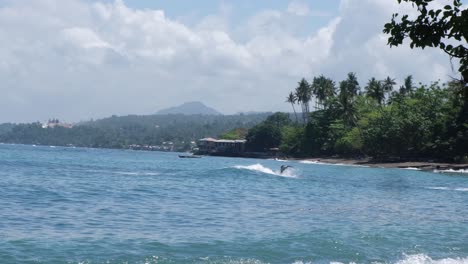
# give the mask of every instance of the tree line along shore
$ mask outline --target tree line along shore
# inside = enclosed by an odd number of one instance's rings
[[[457,163],[468,163],[468,101],[463,82],[451,81],[446,83],[434,82],[428,85],[421,84],[415,85],[411,76],[406,77],[396,89],[396,80],[389,77],[383,79],[371,78],[362,86],[354,73],[349,73],[346,79],[337,83],[333,80],[324,76],[314,77],[310,82],[305,79],[300,80],[296,88],[285,98],[287,103],[291,104],[294,114],[293,118],[284,113],[275,113],[263,122],[253,127],[246,136],[247,142],[246,148],[251,151],[260,151],[277,147],[286,156],[299,158],[310,157],[345,157],[359,160],[368,159],[373,162],[430,161]]]

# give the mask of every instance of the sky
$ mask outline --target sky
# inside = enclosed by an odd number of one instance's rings
[[[0,122],[43,122],[54,117],[67,122],[75,122],[115,115],[152,114],[161,109],[192,101],[200,101],[225,114],[253,111],[292,111],[284,99],[294,89],[301,78],[311,79],[322,74],[337,81],[345,79],[348,72],[356,72],[362,88],[371,77],[381,79],[390,76],[400,82],[410,73],[417,82],[444,81],[457,76],[448,57],[438,49],[413,50],[406,46],[389,48],[386,44],[388,36],[382,33],[383,25],[390,20],[392,12],[401,12],[414,15],[415,11],[410,5],[398,5],[396,0],[197,0],[0,0]],[[435,5],[443,5],[450,0],[438,0]]]

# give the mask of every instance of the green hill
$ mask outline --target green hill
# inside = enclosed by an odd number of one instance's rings
[[[116,116],[77,124],[71,128],[56,127],[52,128],[43,128],[41,123],[17,124],[6,124],[0,125],[0,142],[8,143],[64,146],[71,145],[82,147],[123,148],[129,148],[136,145],[163,146],[170,142],[173,149],[180,150],[188,150],[191,142],[204,137],[217,137],[236,128],[250,128],[266,119],[271,113],[247,114],[232,115],[189,115],[177,114],[137,116],[139,115]]]

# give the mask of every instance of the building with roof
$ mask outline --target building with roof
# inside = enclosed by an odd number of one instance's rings
[[[199,140],[198,141],[198,153],[201,154],[209,154],[207,155],[214,154],[242,154],[245,150],[245,146],[246,140],[228,140],[209,138],[204,138]]]
[[[73,126],[73,125],[68,123],[64,123],[60,121],[57,119],[49,119],[47,123],[42,124],[42,128],[53,128],[57,127],[68,128],[72,128]]]

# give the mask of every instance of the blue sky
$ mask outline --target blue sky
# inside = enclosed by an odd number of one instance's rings
[[[194,13],[200,16],[203,16],[219,12],[220,6],[227,5],[233,8],[234,18],[239,19],[248,17],[264,9],[272,9],[281,10],[287,8],[289,1],[281,0],[226,0],[222,1],[216,0],[189,1],[185,0],[126,0],[125,3],[131,7],[140,9],[144,8],[155,9],[163,9],[170,17],[179,17],[188,15]],[[308,4],[311,8],[329,13],[334,16],[338,11],[339,0],[305,0],[300,2]],[[112,2],[112,0],[105,0],[108,2]]]
[[[390,76],[399,82],[408,75],[413,75],[416,82],[428,83],[439,79],[443,81],[456,76],[448,57],[437,49],[413,50],[406,46],[391,49],[387,45],[387,37],[381,31],[393,12],[417,13],[411,6],[397,4],[397,0],[201,0],[196,1],[180,0],[0,0],[0,122],[20,122],[45,121],[52,117],[71,122],[114,115],[147,114],[188,101],[200,101],[226,114],[248,111],[291,111],[289,104],[285,103],[285,98],[302,77],[309,79],[322,74],[338,82],[346,77],[347,72],[356,72],[362,88],[371,77],[382,79]],[[436,0],[435,4],[444,5],[452,0]]]
[[[286,10],[292,1],[280,0],[206,0],[197,1],[176,0],[124,0],[125,4],[131,8],[140,9],[153,9],[164,10],[165,14],[171,18],[189,25],[195,25],[206,16],[223,13],[227,13],[230,28],[236,28],[237,25],[242,24],[251,17],[260,12],[268,10]],[[299,0],[295,2],[308,6],[315,15],[301,20],[302,24],[300,28],[296,28],[296,32],[304,35],[316,30],[327,23],[330,17],[337,16],[339,7],[340,0]],[[103,2],[111,3],[115,0],[104,0]],[[91,3],[97,0],[86,0]]]

